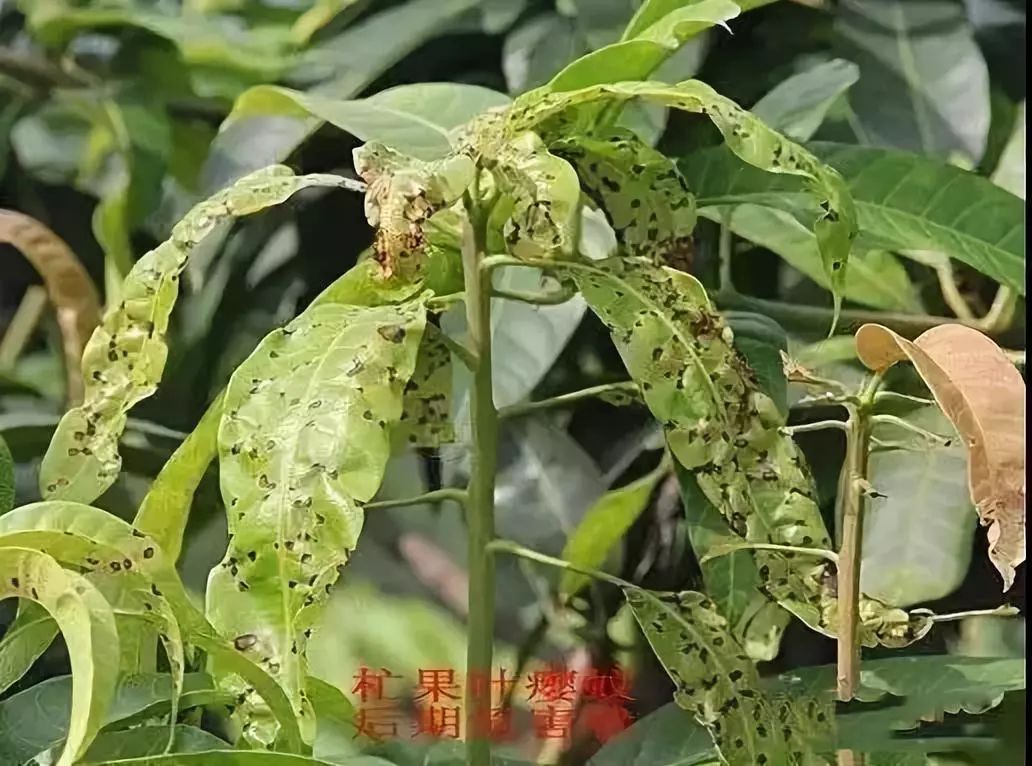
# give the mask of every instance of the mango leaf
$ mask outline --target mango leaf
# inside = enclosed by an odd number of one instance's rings
[[[451,393],[453,374],[451,352],[442,339],[442,333],[436,326],[428,324],[425,329],[412,376],[405,386],[402,412],[398,424],[392,429],[392,442],[396,452],[404,446],[433,448],[454,441],[455,435],[451,419]]]
[[[440,158],[451,150],[449,131],[465,123],[484,110],[507,104],[506,95],[478,86],[455,83],[420,83],[387,89],[365,99],[341,100],[353,94],[341,92],[298,91],[270,86],[258,86],[241,94],[213,143],[203,174],[205,189],[220,189],[244,175],[267,164],[283,161],[325,121],[363,141],[376,141],[423,160]]]
[[[18,603],[18,611],[14,620],[7,628],[0,643],[0,693],[4,692],[13,684],[23,677],[33,664],[51,644],[59,632],[57,624],[46,609],[33,601],[23,600]]]
[[[835,48],[840,55],[860,66],[861,77],[849,96],[859,143],[896,147],[920,153],[945,156],[952,152],[961,152],[976,163],[984,152],[990,119],[988,71],[962,5],[945,0],[935,0],[917,4],[899,0],[849,0],[837,8],[835,23]]]
[[[168,726],[145,725],[121,731],[101,731],[79,763],[94,764],[116,762],[137,758],[160,755],[166,752],[173,753],[199,752],[228,747],[227,742],[197,727],[185,725],[174,726],[170,745]],[[45,763],[52,754],[48,752],[36,756],[32,763]]]
[[[712,739],[705,728],[697,724],[691,714],[674,703],[669,703],[639,719],[628,729],[606,743],[588,762],[588,766],[710,766],[718,762]]]
[[[418,301],[397,306],[369,307],[318,305],[268,336],[233,375],[227,389],[219,434],[220,478],[231,540],[223,561],[211,572],[206,596],[208,615],[221,634],[233,637],[238,650],[264,667],[281,684],[302,724],[302,735],[310,740],[314,727],[311,709],[303,694],[306,643],[325,598],[355,546],[362,526],[361,504],[377,493],[390,452],[390,427],[401,419],[403,389],[412,375],[425,322],[425,306]],[[242,696],[247,738],[270,744],[277,728],[264,703],[256,700],[244,680],[223,677],[224,685]]]
[[[755,374],[733,349],[733,334],[711,309],[703,288],[693,277],[678,271],[624,258],[588,263],[565,263],[560,271],[578,285],[586,301],[607,327],[632,378],[641,385],[646,405],[664,427],[668,445],[680,464],[694,473],[695,481],[735,536],[751,543],[803,546],[830,550],[831,542],[816,502],[816,491],[797,445],[779,430],[785,421],[774,402],[759,390]],[[755,550],[754,554],[763,591],[815,630],[834,636],[837,604],[827,563],[818,557],[803,557],[770,550]],[[927,618],[910,618],[906,613],[870,599],[863,599],[864,643],[908,643],[932,627]],[[765,619],[764,631],[777,620]]]
[[[783,133],[791,139],[802,142],[810,140],[822,123],[829,110],[859,78],[859,71],[855,64],[841,59],[833,59],[821,63],[786,79],[761,98],[750,110],[769,126]]]
[[[789,410],[788,397],[788,386],[781,355],[788,350],[789,341],[785,330],[774,320],[762,314],[726,310],[723,315],[734,335],[733,346],[743,357],[755,374],[759,389],[773,401],[782,415],[787,418]]]
[[[1025,674],[1022,658],[981,658],[950,655],[924,655],[865,660],[861,673],[858,699],[861,703],[840,711],[837,717],[841,745],[869,750],[888,749],[887,742],[893,731],[904,731],[917,728],[921,722],[949,713],[965,712],[980,714],[998,705],[1005,693],[1025,689]],[[835,685],[836,670],[832,664],[794,669],[778,677],[777,685],[784,693],[830,695]]]
[[[993,182],[997,185],[1022,199],[1026,197],[1025,180],[1025,138],[1026,104],[1024,100],[1019,107],[1013,130],[1004,147],[992,177]]]
[[[202,751],[161,755],[156,755],[110,761],[90,762],[85,766],[391,766],[381,759],[362,756],[357,756],[353,759],[333,763],[304,756],[285,753],[235,750],[231,749],[217,750],[208,749]]]
[[[60,676],[45,680],[0,702],[0,754],[18,764],[62,743],[66,739],[72,705],[74,680],[72,676]],[[119,680],[113,698],[103,721],[104,726],[126,726],[169,712],[173,686],[168,674],[153,673],[125,677]],[[215,692],[210,677],[200,673],[186,674],[181,709],[222,701]],[[168,743],[169,727],[161,726],[157,739],[162,748]]]
[[[191,250],[221,221],[254,213],[282,202],[301,189],[312,186],[346,186],[346,180],[332,175],[295,176],[288,167],[274,166],[240,180],[237,184],[194,207],[174,228],[171,238],[140,259],[133,267],[122,288],[122,302],[110,308],[85,348],[81,367],[86,388],[84,403],[63,415],[40,469],[40,488],[45,498],[93,501],[116,479],[121,463],[117,445],[125,426],[126,414],[134,404],[153,393],[161,377],[167,353],[165,339],[169,318],[178,293],[178,278],[187,263]]]
[[[610,551],[621,539],[634,522],[646,508],[649,500],[657,484],[668,472],[665,463],[656,470],[625,486],[606,493],[588,510],[566,542],[560,557],[582,568],[600,569]],[[588,584],[589,578],[571,570],[564,570],[559,585],[559,593],[565,598],[571,597]]]
[[[83,755],[102,724],[115,690],[119,657],[119,640],[111,608],[97,590],[82,576],[66,571],[53,558],[35,550],[11,547],[5,549],[0,560],[0,598],[16,597],[34,600],[51,614],[65,638],[74,679],[73,693],[67,739],[56,766],[70,766]],[[10,740],[0,738],[0,748],[11,747]]]
[[[700,215],[728,226],[737,235],[774,253],[822,287],[830,288],[831,284],[823,268],[816,240],[812,233],[792,215],[784,211],[752,204],[742,204],[734,206],[702,208]],[[843,297],[847,300],[888,311],[919,311],[921,307],[916,289],[901,262],[892,254],[883,250],[858,251],[855,247],[850,258],[850,268],[843,285]]]
[[[831,749],[833,740],[833,710],[830,700],[810,696],[774,697],[763,690],[755,667],[732,637],[725,620],[706,597],[698,593],[658,594],[625,588],[625,597],[653,650],[676,686],[675,702],[709,730],[721,759],[731,766],[752,766],[756,764],[826,764],[825,754]]]
[[[969,172],[925,158],[894,151],[821,142],[808,145],[815,154],[841,174],[854,201],[861,231],[899,250],[936,250],[963,262],[1024,295],[1024,207],[1021,200],[986,179]],[[746,166],[724,148],[697,151],[680,162],[680,167],[696,196],[699,208],[731,204],[754,203],[809,217],[808,203],[799,195],[800,185],[788,178],[761,173]]]
[[[43,279],[50,301],[54,307],[62,336],[62,342],[68,378],[68,397],[73,402],[81,401],[83,382],[78,370],[79,362],[88,338],[100,320],[100,304],[98,294],[88,273],[66,243],[45,225],[31,217],[14,211],[0,210],[0,242],[14,245],[27,258]],[[0,498],[0,512],[5,506]]]
[[[637,98],[690,112],[704,113],[720,130],[729,149],[746,162],[770,173],[800,176],[805,179],[820,208],[814,226],[818,247],[836,299],[836,317],[846,273],[846,264],[851,244],[857,232],[856,213],[846,185],[840,175],[802,148],[773,131],[752,115],[699,81],[689,80],[674,85],[646,82],[614,83],[559,93],[541,94],[526,94],[516,101],[507,118],[509,130],[515,132],[536,128],[543,131],[547,142],[548,132],[562,122],[564,112],[572,107],[587,103],[602,102],[620,103]]]
[[[207,409],[197,426],[177,448],[155,479],[140,505],[133,524],[136,529],[152,538],[162,549],[170,562],[178,560],[194,494],[210,464],[217,456],[217,433],[223,410],[223,394],[220,394]]]
[[[689,39],[710,27],[717,25],[726,26],[725,22],[739,16],[739,6],[729,0],[698,0],[694,2],[651,1],[643,4],[628,26],[621,40],[580,57],[568,65],[540,90],[547,92],[573,91],[582,88],[608,83],[644,79],[648,77]]]
[[[886,602],[904,607],[945,597],[961,585],[970,564],[975,515],[966,491],[966,461],[962,445],[956,442],[949,446],[910,435],[898,427],[875,425],[873,436],[897,446],[885,449],[875,446],[869,458],[867,477],[880,495],[868,499],[864,520],[861,577],[861,591]],[[952,426],[936,407],[926,407],[906,415],[904,420],[934,433],[954,438]]]
[[[968,453],[968,477],[970,493],[983,526],[988,526],[989,557],[1003,578],[1004,591],[1013,584],[1015,568],[1025,560],[1025,529],[1024,424],[1025,385],[1021,376],[996,344],[978,331],[958,325],[943,325],[927,331],[912,342],[879,325],[868,324],[861,327],[856,335],[858,357],[869,368],[880,372],[907,358],[913,363],[943,411],[963,437]]]
[[[359,731],[355,721],[355,708],[341,690],[326,681],[310,676],[306,679],[305,686],[317,720],[315,740],[313,744],[313,757],[336,763],[359,754],[361,746],[368,744],[368,737]]]
[[[4,514],[14,506],[15,498],[15,485],[14,462],[9,448],[4,438],[0,434],[0,515]]]
[[[508,92],[517,94],[543,85],[572,60],[585,53],[590,49],[587,41],[579,28],[578,19],[553,11],[546,11],[529,17],[506,36],[502,46],[502,67]]]
[[[624,251],[633,256],[649,257],[658,262],[674,259],[690,249],[692,232],[696,222],[694,198],[673,162],[628,131],[600,131],[590,136],[565,138],[556,142],[551,149],[575,166],[582,185],[587,193],[605,213]]]
[[[121,620],[133,619],[149,623],[162,640],[175,688],[173,703],[177,702],[184,678],[185,655],[179,620],[170,602],[147,573],[156,572],[161,563],[159,552],[153,542],[116,517],[98,509],[72,502],[49,501],[24,506],[0,518],[0,549],[29,548],[43,550],[63,564],[80,568],[87,573],[87,579],[101,594],[109,608],[115,609]],[[121,654],[126,658],[136,651],[134,631],[126,633],[124,623],[119,630]],[[163,577],[159,582],[164,588],[169,577]],[[46,638],[41,627],[37,636]]]

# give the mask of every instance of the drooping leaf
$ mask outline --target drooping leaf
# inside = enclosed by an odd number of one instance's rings
[[[720,130],[729,149],[747,163],[775,175],[799,176],[805,179],[820,209],[813,227],[820,253],[838,304],[846,274],[846,264],[851,244],[857,232],[856,213],[848,189],[839,174],[801,147],[773,131],[752,115],[699,81],[689,80],[674,85],[646,82],[615,83],[558,93],[527,94],[516,101],[508,117],[509,130],[516,133],[535,128],[544,133],[547,144],[549,132],[556,130],[562,133],[564,113],[580,104],[601,102],[622,103],[635,98],[690,112],[704,113]]]
[[[773,252],[821,286],[827,288],[832,287],[823,268],[815,237],[805,226],[788,212],[753,204],[742,204],[734,206],[702,208],[700,215],[727,225],[737,235]],[[843,287],[843,297],[847,300],[888,311],[910,311],[921,310],[917,291],[901,262],[892,253],[881,250],[858,252],[855,247],[850,259],[850,265]]]
[[[110,608],[115,609],[123,623],[119,636],[122,655],[135,650],[136,627],[126,632],[125,620],[145,621],[162,640],[175,690],[173,705],[177,703],[184,677],[185,656],[179,616],[157,585],[167,590],[170,579],[178,585],[178,578],[161,577],[157,582],[150,574],[159,572],[162,562],[160,551],[154,543],[117,517],[95,508],[77,503],[61,501],[46,501],[21,507],[0,518],[0,550],[27,548],[43,550],[63,564],[82,569]],[[46,638],[40,626],[37,636]]]
[[[19,602],[17,615],[14,620],[7,628],[0,643],[0,694],[5,691],[22,677],[55,639],[59,631],[57,624],[44,607],[33,601],[24,600]]]
[[[659,469],[625,486],[606,493],[589,509],[567,540],[560,557],[582,568],[597,569],[602,565],[613,546],[617,544],[645,508],[657,483],[666,475],[666,465],[661,465]],[[564,570],[559,586],[561,596],[569,598],[589,583],[587,577],[571,570]]]
[[[194,494],[208,467],[217,454],[217,432],[223,409],[223,397],[221,393],[207,409],[196,427],[171,456],[155,479],[140,505],[133,524],[136,529],[152,538],[162,549],[170,563],[178,560]]]
[[[8,210],[0,210],[0,242],[12,244],[21,251],[43,278],[49,298],[54,307],[61,332],[68,378],[68,395],[73,404],[81,400],[83,384],[79,371],[79,361],[88,338],[100,320],[100,301],[91,278],[75,255],[63,240],[42,223],[24,214]],[[4,504],[0,500],[0,511]]]
[[[576,282],[590,307],[608,327],[631,377],[641,385],[647,406],[664,427],[669,447],[681,465],[692,471],[702,493],[717,510],[734,535],[749,542],[830,549],[831,541],[817,505],[815,488],[797,445],[779,430],[785,419],[771,399],[759,390],[755,374],[733,349],[733,334],[711,307],[701,285],[688,274],[627,258],[595,262],[563,264],[564,273]],[[833,578],[824,559],[757,549],[754,554],[763,591],[814,629],[834,636],[837,604],[832,588]],[[910,642],[931,628],[927,619],[910,619],[905,613],[865,598],[863,642]]]
[[[974,509],[967,495],[966,465],[963,447],[958,442],[948,445],[909,435],[897,427],[876,425],[873,435],[895,446],[885,449],[875,446],[869,458],[867,477],[880,496],[868,498],[864,520],[861,577],[861,590],[873,597],[902,607],[943,598],[959,587],[968,571],[975,523]],[[905,415],[908,422],[952,439],[954,435],[950,424],[934,406]]]
[[[45,498],[93,501],[116,479],[121,463],[117,445],[125,425],[127,411],[137,402],[153,393],[161,377],[167,353],[165,339],[169,318],[178,293],[178,279],[193,249],[220,221],[253,213],[282,202],[301,189],[312,186],[338,186],[348,183],[340,177],[322,174],[295,176],[288,167],[273,166],[240,180],[237,184],[194,207],[174,229],[171,238],[136,262],[123,287],[121,303],[111,307],[86,346],[81,369],[86,388],[83,404],[67,412],[60,422],[40,469],[40,487]]]
[[[8,762],[20,764],[42,752],[61,744],[67,738],[69,719],[72,707],[74,682],[72,676],[60,676],[45,680],[0,702],[0,753]],[[165,714],[170,710],[173,683],[167,674],[154,673],[120,678],[103,722],[104,726],[127,726]],[[198,673],[186,674],[181,705],[183,709],[220,701],[208,676]],[[168,740],[169,727],[162,726],[157,739],[163,749]]]
[[[51,557],[33,549],[9,547],[4,549],[0,561],[0,598],[15,597],[34,600],[51,614],[65,638],[74,679],[72,701],[66,742],[56,766],[70,766],[85,752],[101,725],[115,690],[119,657],[119,640],[111,607],[91,584],[81,576],[65,570]],[[12,747],[8,740],[0,739],[0,748]]]
[[[962,436],[968,451],[968,476],[970,493],[983,526],[988,526],[989,557],[1002,576],[1005,591],[1013,584],[1015,567],[1025,560],[1025,531],[1024,427],[1025,383],[1015,367],[994,342],[977,331],[960,325],[944,325],[925,332],[912,343],[880,325],[869,324],[860,328],[856,335],[858,356],[865,365],[876,371],[884,371],[898,361],[909,359],[915,366],[942,410]]]
[[[717,25],[725,26],[725,22],[740,15],[738,5],[728,0],[697,0],[693,2],[663,0],[659,2],[652,0],[643,4],[629,24],[620,40],[576,59],[562,70],[540,89],[545,92],[570,91],[607,83],[646,79],[688,40],[708,28]]]
[[[952,166],[903,152],[822,142],[808,145],[815,154],[841,174],[855,203],[861,235],[874,235],[882,244],[902,250],[936,250],[967,264],[1024,295],[1024,207],[1021,200],[986,179]],[[745,165],[724,148],[697,151],[680,162],[681,169],[696,196],[699,209],[719,205],[752,203],[796,213],[802,209],[804,220],[811,215],[809,203],[800,196],[801,185],[790,178],[761,173]]]
[[[849,95],[858,142],[895,147],[943,157],[954,151],[963,152],[970,160],[979,161],[984,150],[990,119],[988,72],[962,5],[945,0],[914,3],[898,0],[849,0],[837,8],[835,20],[836,50],[841,56],[859,65],[861,76]]]
[[[763,96],[750,110],[768,125],[794,140],[802,142],[809,141],[820,126],[829,110],[859,78],[859,70],[855,64],[841,59],[832,59],[789,77]]]
[[[309,740],[314,726],[311,709],[302,695],[307,639],[326,596],[356,544],[362,523],[361,505],[377,492],[390,452],[390,428],[401,419],[403,390],[413,373],[426,317],[423,303],[417,301],[397,306],[369,307],[318,305],[267,337],[234,374],[227,389],[219,435],[220,477],[231,539],[223,561],[211,572],[206,597],[209,617],[221,634],[234,637],[238,650],[264,667],[282,685]],[[242,695],[246,737],[270,745],[277,729],[264,703],[254,698],[245,682],[230,676],[222,679],[225,686]]]
[[[626,588],[625,596],[648,641],[676,687],[675,702],[709,730],[722,761],[732,766],[752,766],[756,764],[825,764],[834,739],[832,707],[829,700],[812,697],[776,698],[763,690],[755,667],[732,637],[725,620],[706,597],[699,593],[657,594]]]

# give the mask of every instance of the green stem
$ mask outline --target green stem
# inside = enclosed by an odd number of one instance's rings
[[[848,426],[846,422],[839,420],[825,420],[791,426],[785,426],[778,430],[788,435],[831,429],[836,429],[848,432]]]
[[[463,233],[462,256],[469,342],[476,361],[470,390],[472,437],[471,474],[467,490],[469,499],[466,510],[468,536],[469,608],[467,651],[466,722],[468,766],[489,766],[491,758],[490,722],[491,718],[491,679],[494,627],[495,568],[488,547],[494,537],[494,499],[497,456],[498,415],[493,399],[490,309],[491,272],[480,268],[486,245],[486,216],[475,189],[464,198],[467,215]]]
[[[860,619],[859,610],[864,500],[863,486],[866,482],[869,448],[871,410],[881,378],[876,375],[868,379],[859,395],[859,404],[850,407],[850,417],[848,423],[846,460],[842,472],[839,489],[841,512],[841,537],[837,581],[838,605],[837,646],[837,690],[839,701],[849,701],[854,697],[859,683],[861,661],[859,635]],[[839,751],[839,763],[859,766],[863,761],[863,755],[847,750]]]
[[[838,555],[833,551],[815,548],[765,543],[755,543],[745,542],[718,546],[702,557],[699,562],[701,564],[720,557],[742,550],[767,550],[811,556],[824,559],[834,564],[838,564]]]
[[[721,221],[718,245],[719,271],[718,276],[719,293],[734,292],[731,269],[732,251],[732,231],[729,225],[730,219],[730,213],[725,213]]]
[[[525,547],[509,540],[496,539],[488,545],[488,550],[493,553],[503,552],[543,564],[557,568],[577,572],[600,581],[606,582],[621,588],[631,588],[638,591],[639,587],[618,577],[596,570],[576,565],[562,559],[556,558]]]
[[[604,384],[539,401],[520,403],[503,408],[499,412],[499,417],[503,419],[517,417],[533,412],[561,407],[586,399],[614,394],[623,394],[633,398],[638,392],[638,385],[632,381],[624,381],[619,383]]]
[[[947,447],[951,445],[952,441],[950,437],[939,435],[915,425],[903,419],[893,415],[887,414],[878,414],[873,416],[869,419],[875,424],[890,425],[915,434],[930,442]]]
[[[421,495],[407,498],[371,502],[363,506],[363,510],[373,510],[394,508],[449,501],[465,505],[467,501],[467,494],[464,490],[452,488],[445,488],[428,492]]]

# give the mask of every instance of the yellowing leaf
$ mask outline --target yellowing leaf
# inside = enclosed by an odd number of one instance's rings
[[[1013,584],[1015,567],[1025,560],[1024,406],[1026,384],[1002,351],[992,340],[975,330],[959,325],[945,325],[928,330],[912,342],[879,325],[866,324],[856,334],[857,354],[865,365],[880,373],[902,359],[909,359],[915,366],[943,411],[963,437],[968,451],[968,474],[970,491],[982,524],[988,527],[989,557],[1003,577],[1005,591]]]

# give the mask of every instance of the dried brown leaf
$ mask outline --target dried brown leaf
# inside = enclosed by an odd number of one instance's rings
[[[27,215],[15,211],[0,209],[0,243],[9,243],[19,250],[43,278],[49,299],[54,306],[62,337],[68,380],[68,398],[73,404],[81,400],[83,389],[80,370],[80,360],[86,343],[100,319],[100,302],[97,292],[89,275],[73,252],[61,238],[41,222]]]
[[[1005,591],[1013,584],[1015,567],[1025,560],[1025,516],[1024,439],[1025,385],[1021,376],[1002,350],[990,339],[976,330],[960,325],[943,325],[927,331],[912,342],[879,325],[866,324],[856,334],[857,354],[865,365],[875,371],[884,371],[898,361],[908,359],[914,364],[942,410],[963,437],[968,451],[969,487],[982,524],[988,527],[989,557],[1003,577]]]

